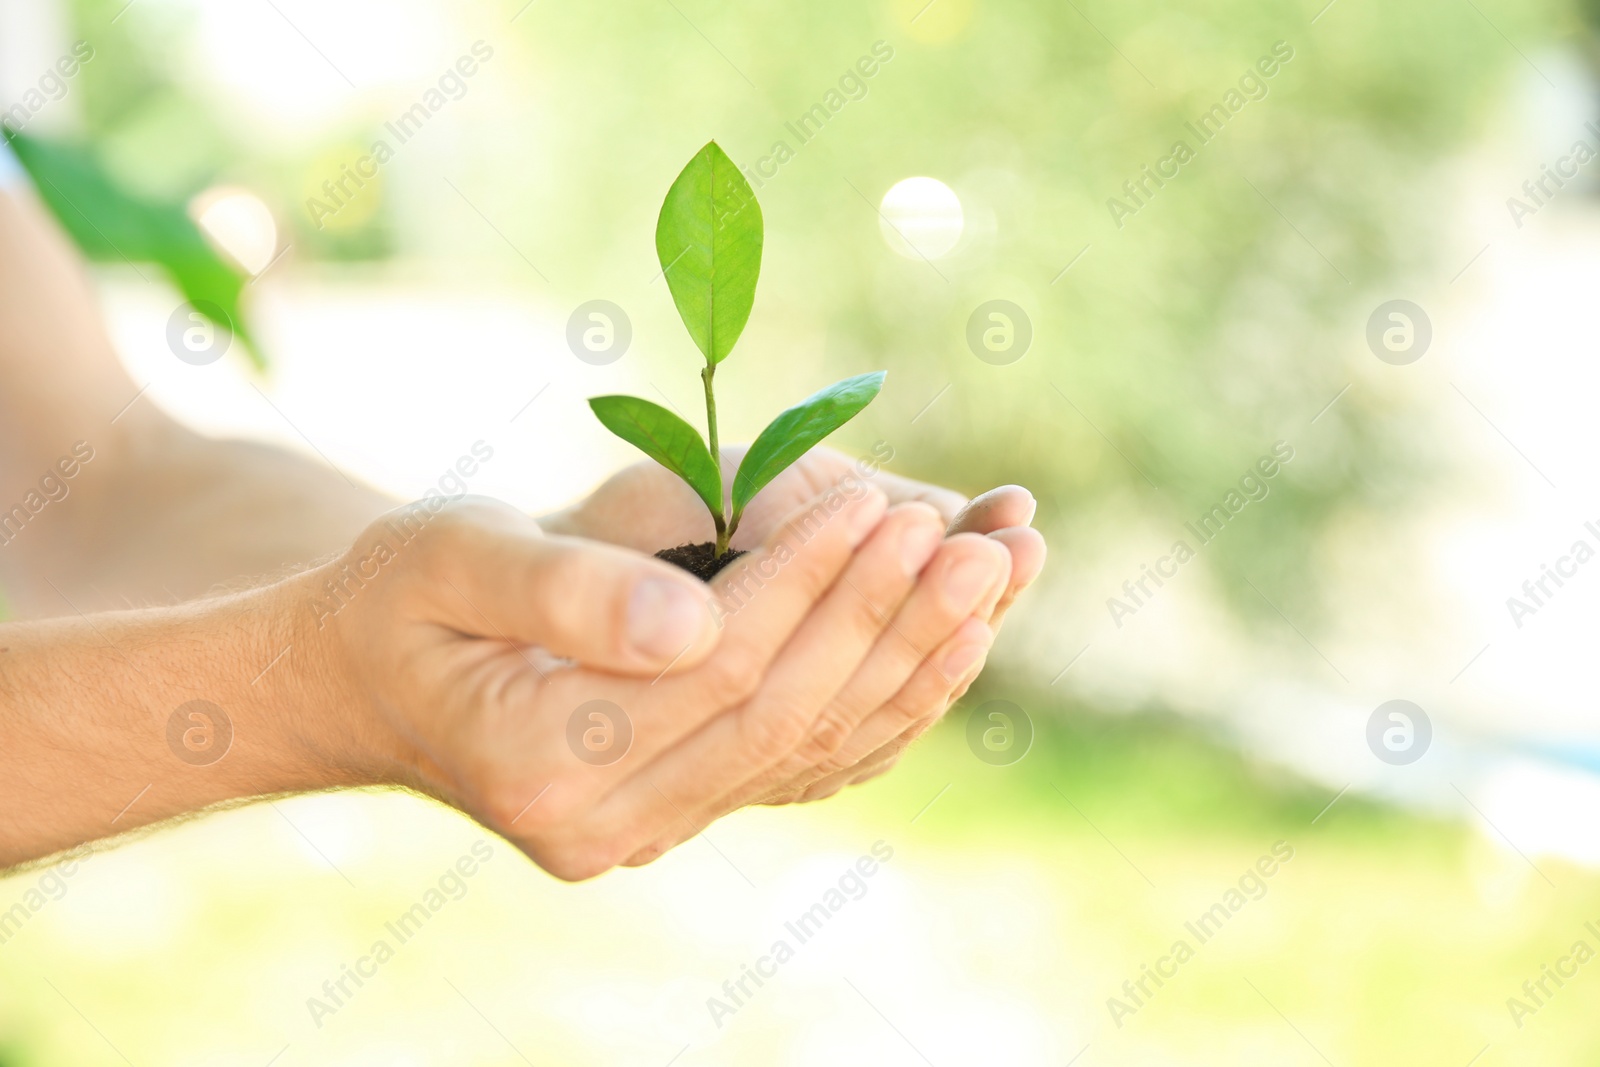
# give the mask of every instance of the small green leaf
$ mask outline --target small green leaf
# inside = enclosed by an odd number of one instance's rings
[[[867,406],[880,392],[887,372],[878,371],[849,378],[831,385],[781,413],[765,428],[751,445],[735,475],[732,494],[734,525],[746,506],[762,488],[792,463]]]
[[[650,401],[628,396],[613,395],[590,398],[590,406],[603,424],[616,435],[639,448],[667,469],[684,479],[706,504],[721,529],[722,507],[722,487],[720,470],[697,430],[673,412]]]
[[[718,364],[728,355],[747,323],[753,304],[763,245],[763,219],[753,191],[734,163],[713,140],[689,161],[667,193],[658,220],[655,240],[659,261],[683,323],[709,364]]]

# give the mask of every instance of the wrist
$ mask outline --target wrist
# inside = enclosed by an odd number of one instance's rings
[[[252,797],[370,783],[356,727],[340,718],[340,705],[328,699],[321,658],[290,610],[289,590],[280,585],[163,608],[62,618],[0,626],[0,737],[0,807],[9,817],[0,827],[0,867],[199,810]]]
[[[237,594],[194,602],[172,610],[163,640],[154,645],[157,669],[171,670],[175,685],[155,688],[146,715],[162,720],[165,745],[180,762],[204,770],[217,800],[371,784],[378,780],[368,769],[353,702],[343,698],[323,642],[301,616],[305,606],[295,594],[305,574]],[[217,739],[206,737],[204,721],[196,720],[199,731],[188,738],[169,720],[188,723],[196,713],[218,717]],[[146,681],[152,668],[140,663],[144,671]]]
[[[338,611],[340,602],[328,593],[349,561],[345,555],[266,588],[263,634],[253,639],[254,655],[264,666],[281,655],[282,659],[255,682],[263,713],[273,719],[275,743],[317,780],[302,788],[327,788],[372,785],[415,785],[417,759],[412,747],[397,735],[383,711],[363,670],[360,643]]]

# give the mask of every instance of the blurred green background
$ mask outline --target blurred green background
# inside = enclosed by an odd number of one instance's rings
[[[1403,515],[1439,506],[1477,485],[1454,440],[1363,340],[1371,309],[1399,294],[1441,310],[1481,243],[1456,194],[1509,157],[1494,205],[1544,158],[1521,134],[1527,85],[1547,85],[1584,110],[1587,35],[1576,4],[1495,0],[1176,5],[974,0],[738,5],[707,0],[629,0],[607,5],[73,0],[54,9],[56,39],[92,41],[94,55],[27,136],[81,153],[119,195],[162,208],[180,245],[184,215],[242,190],[274,220],[264,240],[249,211],[218,240],[251,269],[228,268],[264,372],[238,358],[229,373],[282,389],[332,373],[296,346],[340,314],[338,381],[448,381],[408,411],[353,392],[308,431],[347,467],[401,493],[432,478],[484,422],[495,427],[546,379],[556,383],[486,486],[530,507],[553,506],[627,457],[582,416],[580,397],[621,380],[692,402],[695,362],[652,258],[654,217],[671,177],[707,138],[752,164],[782,140],[798,150],[759,189],[768,235],[756,310],[738,352],[718,376],[724,440],[749,439],[777,409],[837,376],[887,367],[886,393],[835,442],[853,453],[889,441],[896,471],[973,491],[1009,481],[1032,487],[1055,554],[1041,589],[1002,635],[995,668],[895,773],[819,807],[740,813],[656,864],[575,887],[556,884],[498,841],[479,879],[320,1027],[306,1004],[483,834],[459,817],[411,797],[367,794],[296,799],[204,819],[92,857],[0,949],[0,1064],[867,1063],[1576,1063],[1600,1060],[1600,973],[1583,972],[1517,1027],[1506,1002],[1589,932],[1600,878],[1571,857],[1526,856],[1449,790],[1477,734],[1445,737],[1435,764],[1385,768],[1364,751],[1364,715],[1406,675],[1369,666],[1427,628],[1428,612],[1386,617],[1359,591],[1409,566],[1373,552]],[[1281,440],[1295,459],[1160,600],[1173,613],[1134,631],[1113,624],[1104,605]],[[705,1004],[879,839],[895,850],[867,894],[721,1028]],[[1109,1003],[1280,840],[1295,853],[1218,935],[1119,1027]],[[1293,55],[1168,184],[1118,227],[1106,202],[1151,165],[1280,41]],[[157,348],[169,306],[125,261],[158,259],[88,242],[119,342]],[[627,310],[636,346],[615,370],[581,365],[562,342],[566,314],[596,296]],[[992,699],[1022,707],[1036,735],[1024,758],[991,767],[967,746],[968,715]],[[968,316],[994,298],[1020,305],[1034,333],[1023,359],[995,367],[967,347]],[[1362,770],[1266,740],[1332,699],[1356,709],[1340,727]],[[788,128],[881,40],[894,54],[804,146]],[[406,144],[386,130],[478,41],[493,53]],[[307,205],[383,138],[396,156],[326,218]],[[434,299],[468,323],[404,338],[405,307]],[[934,176],[961,204],[958,222],[938,200],[883,198],[914,176]],[[1441,684],[1473,651],[1452,648],[1425,662]],[[36,871],[0,882],[0,910],[38,885]],[[255,432],[223,410],[209,430]],[[203,395],[164,385],[175,411]],[[1379,577],[1353,580],[1352,555]]]

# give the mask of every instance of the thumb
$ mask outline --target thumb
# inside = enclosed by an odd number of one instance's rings
[[[441,513],[427,528],[426,564],[421,570],[428,603],[437,610],[437,621],[469,634],[521,644],[534,644],[588,666],[628,674],[651,675],[695,665],[708,655],[719,638],[711,610],[713,599],[708,586],[677,568],[634,551],[577,538],[546,535],[535,521],[504,504],[477,498]]]

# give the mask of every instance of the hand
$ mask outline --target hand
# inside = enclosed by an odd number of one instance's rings
[[[386,777],[440,796],[507,837],[553,874],[569,880],[593,876],[665,837],[692,837],[718,810],[718,800],[767,775],[807,743],[837,749],[850,721],[890,696],[923,659],[905,648],[884,656],[890,620],[922,641],[999,601],[1009,566],[1000,545],[969,533],[941,544],[942,520],[924,503],[889,507],[881,491],[858,485],[853,499],[835,489],[785,524],[708,587],[665,564],[623,549],[546,534],[532,521],[492,501],[457,505],[439,515],[324,623],[318,674],[333,680],[333,699],[355,711],[390,759]],[[615,762],[587,763],[569,743],[573,715],[593,700],[609,701],[613,728],[631,730],[631,741]],[[314,590],[370,559],[399,523],[393,516],[370,529],[345,558],[293,580]],[[948,573],[964,561],[956,591],[917,577]],[[708,608],[719,595],[720,634]]]
[[[1002,487],[969,501],[955,492],[879,471],[870,477],[897,505],[915,501],[935,509],[951,535],[982,535],[1006,548],[1010,557],[1009,580],[994,599],[986,599],[964,629],[961,620],[896,621],[892,633],[901,633],[873,655],[899,672],[901,688],[888,690],[881,704],[852,710],[850,736],[837,735],[793,755],[776,771],[721,799],[714,817],[752,802],[779,803],[817,799],[888,769],[908,743],[935,722],[964,693],[975,676],[1010,604],[1040,573],[1046,552],[1042,537],[1027,526],[1036,508],[1031,494],[1017,486]],[[554,528],[647,551],[711,538],[714,529],[702,503],[680,479],[647,460],[620,471],[584,501],[545,521]],[[733,542],[738,548],[767,533],[784,510],[826,488],[861,474],[854,462],[829,448],[816,448],[774,480],[751,505]],[[936,659],[914,672],[901,661],[909,650],[948,655],[959,644],[964,654],[981,645],[975,665],[947,664],[943,670]],[[629,860],[632,865],[651,861],[682,839],[669,835]],[[974,550],[961,539],[940,556],[939,570],[948,569]],[[745,449],[728,447],[722,454],[725,482],[730,480]]]
[[[711,518],[694,492],[678,477],[656,463],[647,459],[620,470],[580,503],[539,520],[550,532],[583,537],[650,553],[684,543],[699,543],[715,537]],[[990,621],[996,626],[1018,594],[1036,579],[1046,558],[1044,540],[1028,526],[1037,507],[1031,493],[1019,486],[1002,486],[970,500],[954,491],[878,470],[869,474],[870,482],[885,492],[891,505],[921,501],[934,509],[947,525],[949,535],[970,532],[993,537],[1008,548],[1013,558],[1012,583],[1003,594]],[[861,477],[857,462],[826,446],[814,448],[774,479],[747,508],[732,544],[744,549],[765,539],[795,508],[850,477]],[[724,484],[729,485],[748,446],[738,445],[721,449]]]
[[[924,674],[919,687],[906,686],[891,705],[868,718],[840,751],[795,775],[786,785],[761,799],[760,803],[777,805],[826,799],[847,785],[863,783],[890,770],[908,745],[938,721],[967,691],[978,672],[974,672],[948,693]],[[1035,510],[1032,497],[1019,487],[1011,486],[990,491],[966,504],[951,525],[951,529],[981,532],[1007,546],[1012,558],[1012,571],[1007,590],[984,620],[995,634],[1010,604],[1035,578],[1044,564],[1045,547],[1042,537],[1026,525]]]

